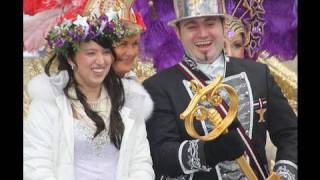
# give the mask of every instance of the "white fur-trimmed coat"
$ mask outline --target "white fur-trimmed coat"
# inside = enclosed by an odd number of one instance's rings
[[[25,180],[74,180],[74,151],[73,120],[70,102],[64,94],[62,90],[66,84],[69,77],[66,71],[61,71],[58,75],[49,77],[45,74],[41,74],[32,79],[28,86],[28,90],[31,100],[29,115],[26,121],[24,121],[24,130],[23,134],[24,142],[23,162],[24,176]],[[149,144],[146,136],[145,121],[151,113],[153,108],[153,103],[149,95],[142,86],[135,80],[122,78],[125,91],[125,104],[120,113],[125,127],[125,129],[119,153],[118,165],[116,175],[116,180],[150,180],[154,179],[154,172],[152,168],[152,161],[150,153]]]

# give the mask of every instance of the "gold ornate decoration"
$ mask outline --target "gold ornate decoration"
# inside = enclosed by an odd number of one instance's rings
[[[263,7],[263,0],[254,0],[251,2],[247,0],[240,0],[230,14],[227,13],[225,1],[223,0],[223,10],[226,17],[226,22],[225,26],[230,33],[228,34],[234,34],[239,31],[239,27],[243,28],[245,37],[244,42],[245,47],[250,58],[253,58],[258,52],[257,50],[261,43],[261,39],[264,34],[264,30],[265,22],[264,17],[265,11]]]
[[[154,66],[154,65],[151,59],[147,59],[143,61],[142,61],[138,56],[134,62],[133,67],[133,71],[135,72],[138,79],[141,83],[146,79],[155,74],[156,72]]]
[[[83,14],[85,16],[91,16],[94,14],[99,16],[100,15],[106,13],[114,13],[118,15],[121,20],[137,23],[135,15],[132,10],[132,7],[135,0],[89,0],[86,5]]]
[[[239,34],[243,33],[244,35],[244,46],[247,47],[250,41],[250,31],[246,31],[244,26],[241,20],[235,17],[228,15],[226,15],[225,18],[225,27],[227,31],[226,34],[226,36],[229,37],[225,39],[227,40],[237,34]]]
[[[187,108],[184,112],[180,114],[180,118],[185,121],[185,126],[188,133],[191,136],[195,138],[200,139],[204,141],[208,141],[216,138],[220,135],[227,130],[227,128],[232,122],[237,114],[238,104],[239,103],[237,95],[234,89],[230,86],[225,84],[221,84],[222,77],[220,76],[214,80],[211,84],[207,86],[202,88],[201,84],[194,80],[191,81],[192,89],[195,93],[194,97],[192,99]],[[219,90],[224,89],[229,93],[230,102],[229,109],[227,115],[223,120],[218,112],[213,108],[207,108],[198,104],[206,101],[211,102],[212,107],[221,105],[222,98],[219,94]],[[208,119],[215,125],[215,129],[205,136],[200,136],[195,130],[193,124],[194,119],[202,121]]]
[[[259,118],[258,122],[260,123],[265,122],[264,115],[265,111],[266,113],[266,108],[261,108],[255,111],[259,114]]]
[[[199,139],[205,141],[209,141],[215,139],[223,133],[228,133],[228,127],[232,122],[235,118],[237,113],[239,101],[236,92],[233,87],[222,83],[222,77],[218,76],[212,83],[205,87],[204,87],[198,82],[194,80],[191,81],[191,87],[194,95],[190,102],[185,111],[180,114],[180,118],[185,121],[185,127],[188,134],[194,138]],[[201,121],[208,119],[216,127],[211,132],[204,136],[200,136],[196,131],[193,124],[194,119]],[[230,101],[229,104],[229,109],[224,119],[222,119],[220,115],[214,107],[220,105],[222,101],[222,98],[219,94],[219,90],[224,89],[228,92]],[[258,179],[254,172],[248,163],[243,155],[235,160],[239,163],[240,168],[249,180],[256,180]],[[280,180],[280,177],[273,172],[266,180]],[[204,101],[211,103],[211,108],[207,108],[201,105]]]

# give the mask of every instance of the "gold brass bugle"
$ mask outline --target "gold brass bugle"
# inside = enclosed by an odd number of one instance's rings
[[[222,84],[222,77],[218,76],[212,83],[205,87],[204,87],[198,82],[194,80],[191,81],[191,87],[194,95],[185,111],[180,114],[180,118],[185,121],[185,127],[188,134],[195,139],[199,139],[203,141],[209,141],[215,139],[223,133],[228,133],[228,127],[233,121],[237,115],[239,100],[236,92],[232,86],[226,84]],[[194,119],[201,121],[208,119],[215,127],[213,130],[206,135],[200,136],[196,131],[193,124]],[[213,107],[218,106],[222,103],[222,97],[218,94],[222,88],[226,90],[229,96],[229,108],[224,119],[223,120],[219,112]],[[249,180],[259,180],[243,155],[235,160],[239,163],[240,168]],[[273,172],[266,180],[280,180],[280,177]],[[209,102],[211,105],[210,109],[200,104],[205,101]]]

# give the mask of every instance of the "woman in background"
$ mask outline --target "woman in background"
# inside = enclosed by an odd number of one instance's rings
[[[225,51],[228,56],[239,58],[243,59],[244,57],[245,47],[248,43],[247,39],[247,35],[244,27],[241,21],[238,19],[234,17],[230,16],[226,16],[224,23],[225,33]]]

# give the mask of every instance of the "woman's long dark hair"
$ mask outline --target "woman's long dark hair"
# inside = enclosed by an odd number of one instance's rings
[[[110,70],[106,77],[103,81],[103,84],[107,91],[109,97],[111,101],[110,122],[108,135],[110,136],[110,141],[114,144],[116,148],[120,149],[122,138],[124,131],[124,125],[119,111],[123,106],[125,101],[123,83],[122,85],[121,79],[115,72],[111,66]],[[87,100],[86,96],[82,93],[74,76],[73,71],[67,61],[66,57],[62,55],[54,55],[48,62],[45,67],[45,73],[50,77],[50,67],[53,61],[57,57],[59,62],[58,69],[59,71],[63,70],[67,70],[69,76],[69,80],[65,88],[63,89],[66,96],[70,98],[68,91],[71,86],[74,85],[77,97],[83,106],[86,113],[90,119],[94,121],[97,129],[93,137],[96,137],[101,131],[105,129],[105,124],[102,118],[98,114],[98,113],[92,110],[86,100]],[[114,58],[116,57],[114,51],[112,47],[112,42],[104,40],[96,40],[95,42],[103,47],[111,50]],[[72,61],[74,61],[75,53],[71,46],[68,50],[68,57],[70,57]]]

